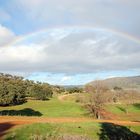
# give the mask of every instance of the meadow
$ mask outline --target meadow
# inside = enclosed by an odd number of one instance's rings
[[[12,106],[8,107],[0,107],[0,113],[1,115],[5,113],[3,112],[7,112],[7,115],[26,116],[34,116],[51,117],[84,117],[86,113],[86,111],[80,104],[70,101],[63,101],[63,102],[57,99],[58,98],[53,98],[53,99],[46,101],[34,100],[30,100],[27,102],[21,105]],[[28,110],[27,111],[22,115],[22,112],[24,112],[24,110]],[[38,112],[38,114],[34,115],[34,112]],[[14,111],[15,113],[15,114],[13,113]],[[12,112],[11,114],[9,113]]]
[[[45,101],[35,100],[29,100],[25,103],[21,105],[12,106],[4,107],[0,107],[0,115],[23,116],[32,116],[51,117],[90,117],[88,114],[88,112],[82,103],[79,103],[75,101],[77,99],[73,97],[77,95],[69,95],[62,101],[55,97],[50,100]],[[138,104],[132,104],[128,105],[122,104],[108,104],[103,108],[107,111],[113,114],[118,116],[119,120],[125,120],[138,121],[140,120],[139,115],[140,117],[140,104],[136,103]],[[128,114],[126,114],[125,109],[126,108],[128,108]]]
[[[136,126],[127,124],[124,126],[111,123],[107,123],[103,122],[102,123],[96,122],[89,122],[85,121],[81,122],[74,122],[44,123],[26,124],[20,127],[14,127],[8,131],[8,133],[2,137],[6,140],[48,140],[46,139],[53,140],[57,140],[61,139],[68,140],[66,139],[71,140],[75,139],[80,140],[80,139],[89,140],[107,139],[110,140],[112,135],[116,135],[122,131],[122,133],[118,137],[122,138],[127,135],[130,137],[135,136],[135,137],[139,136],[140,132],[140,125]],[[76,102],[77,95],[73,95],[67,96],[62,100],[56,97],[46,101],[34,100],[29,100],[25,103],[21,105],[12,106],[4,107],[0,107],[0,113],[1,115],[14,116],[34,116],[42,118],[64,118],[62,117],[69,118],[91,118],[91,117],[88,113],[88,111],[84,108],[82,103]],[[125,113],[125,109],[126,105],[122,104],[107,104],[104,108],[113,115],[118,116],[118,120],[122,120],[135,121],[139,122],[140,110],[140,104],[129,105],[128,114]]]

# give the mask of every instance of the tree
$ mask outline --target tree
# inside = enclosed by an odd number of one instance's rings
[[[13,76],[9,74],[6,74],[0,73],[0,106],[5,106],[21,104],[25,102],[27,98],[25,97],[30,97],[32,96],[36,98],[36,99],[45,100],[52,96],[53,93],[52,90],[51,86],[49,84],[45,83],[36,82],[28,80],[24,80],[24,78],[22,77],[17,76]]]
[[[67,88],[68,93],[72,94],[73,93],[82,93],[83,91],[83,89],[78,87],[69,87],[71,88]]]
[[[21,77],[14,76],[7,74],[3,75],[5,74],[0,74],[0,104],[1,106],[14,105],[24,103],[26,101],[25,96],[25,94],[26,86],[25,86],[23,81]]]
[[[30,91],[29,91],[31,96],[38,100],[47,100],[51,97],[52,97],[53,92],[52,91],[51,87],[46,84],[36,83],[38,84],[34,84],[30,89]]]
[[[116,91],[121,91],[123,89],[121,87],[115,86],[113,89]]]
[[[89,103],[87,105],[88,110],[89,108],[90,113],[94,114],[94,116],[98,119],[102,118],[101,117],[101,112],[103,109],[104,104],[107,102],[108,98],[107,99],[107,94],[106,94],[108,90],[108,89],[104,84],[104,83],[100,81],[96,81],[92,87],[92,85],[88,85],[86,88],[86,90],[89,94]]]
[[[52,86],[53,93],[56,94],[61,94],[66,92],[65,88],[62,86],[61,86],[56,85]]]

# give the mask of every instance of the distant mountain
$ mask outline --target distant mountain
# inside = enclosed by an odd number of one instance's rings
[[[115,86],[123,88],[127,88],[140,89],[140,76],[135,76],[131,77],[121,77],[109,78],[104,80],[100,80],[103,81],[105,85],[109,86],[110,88],[114,88]],[[87,84],[94,85],[94,82],[96,81],[93,81]]]

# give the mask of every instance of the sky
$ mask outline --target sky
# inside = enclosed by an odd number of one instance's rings
[[[140,0],[63,0],[0,0],[0,72],[23,76],[27,79],[44,82],[57,85],[80,85],[85,84],[93,80],[115,77],[140,75],[140,7]]]

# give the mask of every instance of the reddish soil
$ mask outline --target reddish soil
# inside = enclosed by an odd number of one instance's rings
[[[102,110],[101,113],[102,118],[106,119],[107,120],[120,120],[119,116],[105,110]]]

